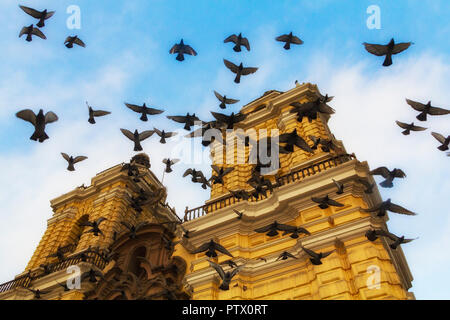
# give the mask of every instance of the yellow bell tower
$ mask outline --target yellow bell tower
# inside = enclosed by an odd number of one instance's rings
[[[329,114],[318,113],[317,119],[310,120],[306,117],[300,122],[290,106],[294,102],[305,103],[322,97],[316,85],[305,83],[286,92],[270,91],[243,107],[240,112],[248,116],[237,126],[245,131],[263,132],[258,139],[271,134],[270,130],[278,130],[279,134],[289,133],[294,130],[312,146],[310,135],[332,141],[335,148],[326,152],[319,147],[311,153],[296,147],[292,153],[280,154],[280,169],[267,176],[275,187],[257,198],[238,199],[229,192],[240,190],[252,192],[252,188],[247,182],[255,165],[237,162],[239,157],[249,157],[249,147],[244,151],[224,152],[220,143],[211,144],[211,152],[215,163],[219,167],[235,167],[224,178],[224,184],[213,184],[210,199],[201,207],[186,210],[183,227],[194,231],[188,241],[192,249],[212,239],[224,246],[234,257],[233,261],[243,268],[233,279],[227,292],[219,289],[220,279],[217,272],[210,266],[204,253],[190,255],[185,248],[178,246],[174,254],[183,257],[190,266],[186,280],[193,290],[193,299],[414,299],[414,294],[407,291],[411,286],[412,277],[401,248],[391,249],[384,238],[371,242],[364,236],[367,231],[374,228],[386,228],[387,218],[376,218],[360,210],[381,202],[381,198],[375,185],[371,194],[365,194],[361,179],[373,184],[367,163],[358,161],[355,155],[347,154],[342,143],[336,140],[327,125]],[[253,231],[275,222],[306,228],[311,233],[295,239],[281,233],[273,237]],[[325,195],[345,205],[322,209],[310,198]],[[317,252],[334,251],[318,265],[313,265],[302,246]],[[282,251],[288,251],[297,258],[277,259]],[[343,194],[336,194],[337,189],[332,179],[344,184]],[[219,253],[216,262],[220,263],[230,258]],[[238,219],[234,209],[243,213],[242,219]],[[223,265],[225,271],[231,268]]]

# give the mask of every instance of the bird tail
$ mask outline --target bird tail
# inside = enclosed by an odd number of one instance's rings
[[[166,142],[165,138],[163,136],[160,140],[161,145],[162,144],[165,144]]]
[[[226,109],[226,106],[224,102],[223,102],[218,106],[222,109]]]
[[[71,43],[67,43],[66,46],[68,48],[73,48],[73,44]]]
[[[235,83],[240,83],[240,79],[241,75],[238,73],[236,76],[236,78],[234,80]]]
[[[134,151],[142,151],[143,149],[139,142],[135,142]]]
[[[146,113],[143,113],[141,117],[140,116],[140,120],[144,121],[148,121],[148,118]]]
[[[68,171],[75,171],[75,169],[73,165],[74,164],[69,164],[69,166],[67,168]]]
[[[319,204],[319,207],[322,209],[327,209],[329,206],[326,204]]]
[[[420,121],[426,121],[427,119],[427,113],[425,112],[421,112],[416,118]]]
[[[401,134],[405,135],[409,135],[410,134],[410,130],[408,129],[405,130],[401,132],[403,133]]]
[[[184,59],[184,57],[183,53],[180,52],[180,54],[179,52],[176,58],[176,60],[181,61],[185,60]]]
[[[26,41],[31,42],[32,41],[32,37],[31,34],[28,34],[26,38]]]
[[[383,66],[387,67],[388,66],[392,65],[392,56],[391,54],[387,54],[383,64]]]
[[[44,18],[41,18],[37,25],[37,27],[41,28],[45,26]]]
[[[96,123],[94,118],[89,118],[88,122],[92,124],[95,124]]]
[[[235,45],[233,48],[234,51],[237,52],[241,52],[241,49],[239,45]]]
[[[291,49],[290,48],[290,42],[286,42],[283,48],[287,50]]]
[[[450,148],[446,145],[444,144],[438,147],[438,149],[442,151],[445,151],[449,149]]]
[[[391,180],[386,180],[382,182],[381,181],[380,186],[381,186],[385,188],[392,188],[393,186],[393,184]]]
[[[229,285],[226,285],[222,283],[219,287],[219,289],[224,290],[229,290]]]
[[[164,171],[167,173],[169,173],[173,171],[171,168],[168,168]]]

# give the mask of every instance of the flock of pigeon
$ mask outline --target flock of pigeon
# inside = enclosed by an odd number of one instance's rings
[[[202,121],[194,114],[167,116],[171,120],[183,124],[189,138],[202,137],[202,145],[207,146],[215,140],[225,144],[220,135],[209,138],[206,134],[207,130],[215,129],[222,133],[227,129],[233,129],[242,121],[246,119],[247,115],[240,113],[228,115],[216,112],[210,112],[216,120]],[[310,154],[320,146],[323,152],[339,152],[339,147],[334,141],[309,135],[312,146],[294,130],[279,135],[279,152],[285,154],[293,153],[297,147]],[[276,186],[260,172],[262,168],[271,166],[271,164],[262,164],[258,157],[248,182],[254,191],[240,190],[228,190],[234,198],[244,200],[264,196]],[[320,95],[315,101],[304,103],[295,102],[290,104],[292,108],[290,112],[296,115],[299,122],[306,118],[310,122],[317,118],[318,113],[333,114],[334,110],[326,104],[334,98]],[[49,138],[45,131],[46,125],[59,119],[53,111],[45,113],[41,108],[37,115],[29,108],[16,113],[17,117],[31,123],[36,128],[30,139],[41,143]],[[204,189],[215,184],[225,185],[224,177],[235,169],[232,167],[224,168],[212,164],[213,174],[208,180],[201,171],[191,167],[184,172],[183,177],[190,175],[192,182],[201,184]],[[412,43],[395,43],[393,39],[386,45],[363,43],[369,53],[379,56],[385,56],[383,67],[392,65],[392,56],[406,50]],[[159,142],[163,144],[177,133],[155,128],[141,132],[119,129],[134,145],[133,151],[142,151],[141,142],[156,133],[160,138]],[[259,233],[264,233],[269,237],[277,236],[280,231],[294,239],[298,239],[301,234],[310,235],[309,231],[304,228],[281,224],[276,221],[266,226],[253,231]],[[36,26],[23,27],[20,36],[27,34],[27,41],[32,41],[32,35],[47,39],[38,27],[44,27],[44,21],[53,16],[54,12],[42,11],[20,6],[26,13],[39,20]],[[230,281],[244,265],[238,266],[231,259],[221,263],[228,265],[231,269],[225,272],[221,265],[209,260],[210,264],[217,272],[223,281],[219,289],[228,290]],[[408,215],[416,214],[392,202],[389,199],[373,207],[362,210],[378,217],[384,217],[387,211]],[[425,121],[428,115],[441,115],[450,113],[450,110],[439,108],[407,99],[407,103],[420,113],[416,118],[421,121]],[[396,168],[392,171],[385,167],[381,167],[369,172],[373,175],[380,175],[385,179],[379,186],[386,188],[392,188],[394,179],[407,176],[402,170]],[[366,234],[367,240],[374,241],[381,236],[391,240],[391,248],[395,249],[402,243],[406,243],[412,240],[397,236],[384,230],[369,230]],[[217,242],[210,240],[194,250],[192,254],[205,252],[207,257],[217,257],[217,251],[233,258],[232,254]],[[238,65],[224,59],[225,66],[236,75],[233,82],[240,83],[241,77],[257,72],[257,68]],[[126,103],[126,107],[141,115],[139,119],[144,122],[148,121],[148,117],[160,114],[165,111],[155,108]],[[196,56],[197,52],[182,40],[170,49],[169,54],[177,54],[176,61],[184,61],[184,54]],[[140,190],[139,195],[131,198],[131,206],[139,215],[143,206],[159,195],[147,194],[144,190]],[[223,43],[234,43],[234,52],[241,52],[241,46],[250,51],[250,41],[240,33],[226,38]],[[311,201],[318,204],[319,208],[324,210],[331,206],[341,207],[345,205],[333,199],[328,195],[311,197]],[[276,41],[285,42],[284,49],[289,50],[292,45],[302,45],[303,41],[291,33],[276,37]],[[316,252],[302,246],[313,265],[322,265],[321,260],[333,252]],[[103,234],[99,225],[107,219],[102,217],[95,221],[89,221],[81,224],[92,228],[88,231],[95,236]],[[122,170],[126,170],[133,181],[138,182],[141,176],[136,165],[130,163],[124,165]],[[220,102],[219,108],[226,109],[228,105],[240,102],[214,91],[215,95]],[[450,136],[445,137],[433,131],[432,135],[442,144],[437,148],[443,152],[449,149]],[[95,110],[87,103],[89,115],[88,122],[93,125],[96,117],[108,115],[109,111]],[[69,163],[67,170],[75,171],[74,164],[88,158],[84,156],[75,157],[62,153],[63,158]],[[407,135],[412,131],[421,131],[425,128],[397,121],[398,125],[405,130],[403,134]],[[137,230],[146,224],[133,225],[122,223],[131,238],[135,238]],[[65,44],[69,49],[75,44],[85,47],[85,44],[76,36],[66,38]],[[245,141],[245,147],[256,146],[256,150],[261,146],[249,137],[237,134],[238,138]],[[180,160],[167,158],[163,160],[166,174],[172,172],[172,166]],[[372,193],[374,185],[362,178],[357,181],[363,185],[367,194]],[[182,238],[188,239],[193,231],[185,230],[181,221],[175,223],[183,232]],[[291,253],[284,251],[276,260],[299,259]],[[101,275],[92,270],[83,276],[93,282]],[[342,194],[344,187],[343,183],[333,180],[336,187],[336,194]],[[64,254],[59,250],[51,256],[64,260]],[[164,238],[168,248],[173,249],[176,244]],[[234,210],[239,220],[246,216],[241,212]],[[271,140],[266,138],[266,146],[271,149]],[[198,129],[191,132],[192,126],[201,125]],[[33,291],[38,299],[39,292]],[[161,224],[175,224],[167,221]],[[261,256],[259,260],[268,261]]]

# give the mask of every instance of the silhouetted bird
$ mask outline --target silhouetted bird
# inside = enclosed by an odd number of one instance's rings
[[[103,233],[99,228],[100,224],[107,219],[103,217],[101,217],[95,221],[92,221],[82,222],[78,225],[83,226],[93,227],[91,228],[93,229],[86,231],[86,233],[90,233],[90,232],[94,233],[94,236],[98,236],[99,233],[103,235]]]
[[[251,196],[248,192],[244,190],[240,190],[234,191],[229,190],[230,193],[237,199],[243,200],[247,200],[250,199]]]
[[[233,212],[237,215],[237,219],[239,220],[242,219],[243,215],[243,213],[235,209],[233,209]]]
[[[184,129],[188,131],[192,130],[191,129],[191,126],[194,126],[196,121],[200,122],[200,120],[195,114],[195,113],[191,115],[188,112],[186,116],[167,116],[167,118],[179,123],[183,123],[185,124]]]
[[[323,252],[317,253],[312,250],[306,248],[302,246],[302,249],[310,256],[310,260],[313,265],[320,265],[322,264],[321,259],[322,259],[330,255],[330,254],[334,252],[334,250],[328,252],[322,253]]]
[[[136,234],[140,229],[148,224],[149,223],[145,221],[140,223],[136,225],[132,225],[126,222],[122,221],[121,220],[121,224],[127,228],[129,233],[128,232],[130,240],[131,239],[135,239],[137,238],[137,234]]]
[[[302,122],[303,117],[307,117],[309,122],[313,120],[317,119],[317,113],[329,114],[330,115],[335,113],[335,110],[326,104],[327,102],[331,101],[333,97],[329,97],[327,95],[324,97],[320,97],[313,101],[304,103],[294,102],[289,105],[293,107],[290,111],[290,113],[297,113],[297,121]]]
[[[231,268],[239,267],[238,266],[232,259],[228,259],[228,260],[221,262],[220,265],[227,265]]]
[[[154,132],[161,138],[159,142],[162,144],[164,144],[166,143],[166,139],[174,136],[177,135],[177,132],[165,132],[165,130],[163,130],[161,131],[156,128],[154,128]]]
[[[406,129],[401,133],[404,135],[409,135],[410,133],[410,131],[423,131],[427,129],[427,128],[422,127],[418,126],[415,126],[413,121],[411,124],[403,123],[405,122],[396,121],[397,125],[403,129]]]
[[[244,37],[243,38],[241,33],[238,33],[240,34],[236,36],[235,34],[231,35],[224,40],[224,43],[232,42],[236,45],[232,49],[236,52],[241,52],[241,46],[243,46],[249,51],[250,51],[250,47],[249,42],[247,38]]]
[[[195,254],[207,251],[206,252],[206,256],[211,257],[217,257],[217,255],[216,251],[218,251],[233,258],[233,255],[226,249],[223,246],[211,239],[210,241],[203,244],[193,251],[190,253]]]
[[[234,167],[230,167],[226,168],[222,167],[219,168],[219,167],[215,165],[211,165],[211,166],[213,170],[217,175],[215,175],[213,174],[209,181],[212,181],[212,184],[220,184],[224,185],[224,176],[228,174],[234,170]]]
[[[293,34],[291,31],[289,34],[285,34],[277,37],[274,39],[281,42],[285,42],[284,49],[288,50],[290,49],[290,45],[293,44],[300,45],[304,43],[301,39],[294,35]]]
[[[394,39],[391,39],[387,45],[373,44],[363,42],[363,44],[368,52],[377,56],[386,56],[382,66],[386,67],[392,65],[392,55],[397,54],[407,49],[413,42],[399,43],[395,43]]]
[[[420,111],[420,113],[416,118],[421,121],[426,121],[427,119],[427,115],[445,115],[450,113],[450,110],[432,106],[430,101],[429,100],[427,104],[422,104],[422,103],[407,99],[406,100],[407,104],[417,111]]]
[[[49,138],[45,131],[46,124],[52,123],[58,120],[57,115],[51,111],[47,112],[44,117],[44,113],[41,108],[36,116],[33,111],[29,109],[25,109],[16,113],[17,117],[30,123],[36,128],[33,134],[30,138],[31,140],[38,141],[41,143],[45,141],[45,140]]]
[[[296,146],[303,150],[307,152],[312,153],[314,152],[303,138],[298,135],[296,129],[295,129],[290,133],[285,133],[280,135],[279,138],[279,142],[282,143],[287,143],[285,144],[287,145],[283,146],[285,150],[289,152],[293,152],[294,150],[294,146]]]
[[[140,120],[144,121],[148,121],[148,119],[147,115],[155,115],[160,114],[164,112],[164,110],[154,109],[156,108],[151,108],[147,107],[145,103],[141,106],[136,105],[127,103],[125,103],[126,106],[133,111],[141,114]]]
[[[209,122],[203,122],[202,127],[197,129],[185,136],[189,138],[202,137],[202,145],[206,147],[210,145],[213,142],[217,140],[219,143],[224,144],[222,136],[222,129],[221,131],[222,124],[217,121],[211,121]]]
[[[22,35],[27,34],[26,41],[31,42],[32,40],[32,35],[34,35],[40,37],[40,38],[45,40],[46,38],[46,37],[42,32],[42,31],[32,25],[30,25],[30,26],[22,28],[20,33],[19,35],[19,39]]]
[[[41,299],[41,295],[50,293],[51,292],[47,290],[47,291],[37,289],[27,288],[26,289],[34,294],[34,299]]]
[[[65,46],[68,48],[73,48],[74,43],[75,44],[84,48],[86,47],[85,43],[79,38],[75,35],[76,36],[68,36],[64,42]]]
[[[337,189],[336,194],[342,194],[344,189],[344,184],[343,184],[339,182],[334,179],[332,179],[332,180],[335,185]]]
[[[259,228],[254,230],[255,232],[260,233],[266,233],[266,235],[271,237],[276,236],[278,235],[278,231],[293,232],[297,229],[295,228],[297,227],[284,224],[281,224],[276,221],[274,221],[274,222],[264,227]]]
[[[345,205],[332,199],[331,200],[327,194],[325,197],[311,197],[311,200],[314,202],[318,203],[320,208],[323,209],[325,209],[329,207],[330,206],[342,207]]]
[[[383,217],[386,215],[386,211],[389,211],[401,214],[408,215],[415,215],[417,214],[413,212],[408,210],[403,207],[398,205],[391,202],[391,199],[389,199],[385,201],[380,203],[379,204],[367,209],[362,209],[363,212],[375,213],[377,212],[376,216],[379,217]]]
[[[206,189],[208,185],[210,188],[210,185],[208,181],[205,177],[202,171],[193,169],[189,168],[191,169],[188,169],[184,172],[183,177],[185,177],[189,175],[192,175],[192,177],[191,181],[195,183],[200,183],[202,184],[202,188],[205,189]]]
[[[161,161],[166,165],[165,172],[168,173],[169,173],[173,171],[171,167],[173,165],[180,161],[178,160],[180,159],[172,159],[166,158]]]
[[[372,241],[372,242],[376,240],[380,237],[388,237],[390,233],[382,229],[376,229],[374,230],[368,230],[365,234],[366,238],[370,241]]]
[[[248,114],[239,113],[235,114],[233,111],[230,116],[225,115],[225,114],[214,112],[211,111],[211,113],[215,119],[227,125],[227,129],[233,129],[235,124],[236,124],[246,119],[247,115]]]
[[[368,172],[372,175],[380,175],[386,179],[386,180],[380,183],[380,186],[387,188],[389,188],[393,187],[393,180],[396,178],[402,178],[406,177],[406,174],[400,169],[395,168],[391,171],[385,167],[380,167]]]
[[[364,193],[369,194],[373,193],[373,189],[375,185],[375,183],[370,184],[367,180],[363,179],[357,179],[357,182],[361,184],[365,187]]]
[[[100,110],[93,110],[91,106],[90,107],[87,101],[86,104],[88,108],[89,113],[89,117],[88,122],[92,124],[94,124],[96,123],[95,118],[96,117],[104,116],[109,114],[112,112]]]
[[[400,244],[404,243],[408,243],[416,239],[405,239],[405,237],[404,236],[400,237],[396,236],[396,235],[386,231],[380,229],[378,230],[368,230],[365,235],[368,240],[370,241],[374,241],[379,237],[386,237],[393,241],[389,246],[393,249],[395,250]]]
[[[57,251],[54,253],[47,256],[47,258],[55,257],[58,258],[59,261],[63,261],[65,259],[64,255],[65,251],[64,252],[63,247],[58,247]]]
[[[219,289],[224,290],[229,290],[229,285],[233,277],[241,270],[242,266],[236,268],[231,271],[224,272],[223,268],[219,265],[209,260],[207,261],[210,263],[211,267],[213,267],[219,275],[222,280],[222,282],[220,286],[219,285]]]
[[[449,148],[450,139],[450,135],[445,138],[444,136],[438,133],[434,132],[431,132],[432,136],[441,143],[441,146],[437,147],[439,150],[444,151],[448,150]]]
[[[195,56],[197,55],[196,51],[190,46],[184,44],[183,40],[182,38],[179,44],[175,44],[170,50],[169,53],[172,54],[178,53],[177,54],[176,60],[181,61],[185,60],[184,59],[184,54],[187,54]]]
[[[42,11],[38,11],[32,8],[31,8],[21,5],[18,6],[26,13],[34,18],[38,19],[37,27],[44,27],[45,25],[45,21],[54,15],[55,11],[50,11],[49,13],[47,9],[46,9]]]
[[[336,151],[339,147],[335,144],[333,140],[326,139],[312,135],[307,136],[312,140],[314,144],[311,148],[311,149],[316,150],[319,145],[320,145],[323,152],[330,152],[331,150]]]
[[[293,230],[286,231],[281,235],[285,235],[290,234],[290,237],[294,239],[295,239],[299,238],[299,234],[304,233],[302,234],[310,235],[310,232],[304,228],[302,227],[297,227]]]
[[[88,158],[85,156],[78,156],[74,158],[73,156],[69,156],[65,153],[61,152],[62,157],[68,162],[68,165],[67,170],[70,171],[75,171],[74,164],[84,160]]]
[[[104,278],[104,276],[102,272],[91,268],[89,271],[85,272],[81,275],[81,281],[88,279],[89,282],[94,283],[98,282],[97,278],[105,279]]]
[[[226,97],[226,95],[224,96],[220,95],[218,92],[214,91],[214,93],[218,100],[221,102],[219,106],[222,109],[226,109],[226,104],[234,104],[240,101],[241,100],[231,99]]]
[[[120,129],[123,134],[129,139],[134,142],[134,151],[142,151],[143,149],[140,143],[144,140],[153,135],[154,131],[150,130],[144,131],[140,133],[136,130],[135,130],[133,134],[132,132],[126,129]]]
[[[242,61],[239,66],[238,66],[231,62],[225,59],[224,58],[224,63],[226,67],[234,73],[236,74],[236,76],[234,80],[235,83],[240,83],[240,79],[242,75],[243,76],[255,73],[258,69],[259,68],[253,67],[243,67]]]
[[[283,251],[275,261],[284,260],[288,260],[286,259],[290,258],[299,259],[290,253],[286,251]]]

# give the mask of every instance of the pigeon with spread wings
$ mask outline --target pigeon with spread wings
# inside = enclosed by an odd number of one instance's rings
[[[324,209],[328,208],[330,206],[342,207],[345,205],[332,199],[331,200],[327,194],[326,196],[322,197],[311,197],[311,200],[314,202],[319,204],[319,208]]]
[[[174,136],[178,134],[175,132],[167,132],[164,130],[161,131],[156,128],[154,128],[154,132],[161,138],[159,142],[162,144],[164,144],[166,143],[166,139]]]
[[[222,109],[226,109],[226,105],[229,104],[234,104],[240,101],[235,99],[227,98],[226,95],[223,96],[216,91],[214,91],[214,93],[218,100],[221,102],[219,106]]]
[[[188,131],[190,131],[192,126],[194,126],[196,121],[201,122],[199,118],[195,115],[195,113],[191,115],[188,113],[187,112],[186,116],[167,116],[167,118],[172,120],[176,122],[185,124],[184,129]]]
[[[153,135],[155,131],[151,130],[144,131],[140,133],[139,133],[137,129],[133,133],[130,131],[126,129],[120,129],[123,134],[129,139],[134,142],[134,151],[142,151],[143,149],[140,143],[144,140]]]
[[[211,257],[217,257],[217,255],[216,251],[218,251],[233,258],[233,255],[226,249],[223,246],[211,239],[210,241],[203,244],[196,249],[191,252],[193,254],[201,253],[206,251],[206,256]]]
[[[62,157],[68,162],[68,165],[67,170],[70,171],[75,171],[74,164],[84,160],[88,158],[89,157],[83,156],[78,156],[74,158],[73,156],[70,156],[65,153],[61,152]]]
[[[297,229],[295,228],[297,227],[284,224],[281,224],[276,221],[274,221],[274,222],[264,227],[258,228],[254,230],[255,232],[260,233],[267,233],[265,234],[270,237],[277,236],[279,231],[289,232],[293,232]]]
[[[41,143],[45,141],[45,140],[49,138],[45,131],[46,124],[52,123],[58,120],[57,115],[51,111],[48,112],[44,115],[43,109],[40,109],[37,115],[30,109],[26,109],[18,112],[16,114],[17,117],[30,123],[34,126],[35,130],[30,139],[35,141],[39,141]]]
[[[72,49],[74,44],[75,44],[84,48],[86,47],[85,43],[76,35],[74,36],[68,36],[64,42],[65,46],[70,49],[71,47]]]
[[[400,128],[405,129],[402,133],[404,135],[409,135],[410,133],[410,131],[423,131],[427,129],[427,128],[414,125],[414,121],[410,124],[404,123],[405,122],[396,121],[396,123]]]
[[[173,171],[171,166],[179,162],[179,159],[172,159],[166,158],[161,161],[166,165],[165,172],[168,173],[169,173]]]
[[[380,175],[385,178],[385,181],[381,182],[380,185],[381,186],[385,188],[392,188],[393,186],[393,180],[396,178],[405,178],[406,174],[400,169],[395,168],[391,171],[386,167],[382,166],[384,167],[379,167],[371,171],[370,172],[371,175]]]
[[[26,13],[34,18],[39,20],[37,24],[36,23],[37,27],[44,27],[45,25],[45,20],[49,19],[50,18],[54,15],[55,11],[49,11],[46,9],[42,11],[39,11],[35,9],[21,5],[18,6]]]
[[[197,53],[191,46],[187,45],[184,44],[183,40],[182,38],[179,44],[175,44],[170,50],[169,52],[170,54],[174,54],[177,53],[177,55],[176,60],[180,61],[180,62],[184,60],[184,54],[187,54],[195,56],[197,55]]]
[[[231,35],[224,40],[224,43],[232,42],[236,45],[232,49],[236,52],[241,52],[241,46],[243,46],[248,50],[246,51],[250,51],[250,46],[249,42],[247,38],[244,37],[243,38],[241,33],[238,34],[240,35],[234,35],[236,34]]]
[[[322,252],[318,253],[317,253],[310,249],[306,248],[302,246],[302,249],[310,256],[310,260],[313,265],[321,265],[322,263],[321,259],[322,259],[328,256],[336,250],[334,250],[323,253]]]
[[[130,239],[136,239],[137,237],[137,233],[140,229],[148,224],[149,223],[145,221],[140,223],[136,225],[132,225],[126,222],[122,221],[120,222],[127,230],[128,228],[128,234]]]
[[[297,121],[302,122],[303,117],[307,117],[309,122],[313,120],[317,119],[318,113],[321,113],[330,115],[335,113],[334,109],[327,105],[327,102],[331,101],[334,98],[327,95],[323,97],[318,97],[316,100],[308,102],[302,103],[298,102],[294,102],[289,105],[293,107],[290,111],[290,113],[297,113]]]
[[[370,53],[377,56],[385,56],[385,59],[383,63],[385,67],[392,65],[392,56],[401,52],[409,48],[412,43],[413,42],[395,43],[393,37],[387,45],[373,44],[368,43],[364,42],[365,49]]]
[[[31,42],[32,40],[32,36],[34,35],[39,37],[40,38],[45,40],[46,38],[46,37],[42,32],[41,30],[36,27],[35,27],[32,25],[31,25],[27,27],[26,26],[22,28],[20,34],[19,33],[19,38],[23,35],[27,34],[26,41]]]
[[[391,199],[387,200],[367,209],[360,209],[364,212],[375,213],[377,217],[383,217],[385,216],[387,211],[389,211],[401,214],[408,215],[415,215],[417,214],[399,205],[395,204],[391,202]]]
[[[449,110],[442,108],[432,106],[430,101],[429,100],[427,104],[425,104],[408,99],[406,99],[407,104],[411,106],[414,110],[419,111],[420,111],[420,113],[416,118],[421,121],[426,121],[427,119],[427,115],[443,115],[450,114],[450,110]]]
[[[136,105],[127,103],[125,101],[125,104],[128,108],[137,113],[140,113],[141,115],[140,120],[145,121],[143,122],[148,121],[148,119],[147,115],[155,115],[160,114],[164,112],[164,110],[157,109],[149,107],[146,106],[146,103],[145,103],[141,106]]]
[[[230,167],[226,168],[222,167],[219,167],[215,165],[211,165],[212,168],[216,175],[213,174],[209,181],[212,181],[212,184],[220,184],[224,185],[224,176],[233,171],[234,169],[234,167]]]
[[[304,43],[301,39],[294,35],[293,34],[291,31],[289,34],[285,34],[277,37],[274,39],[281,42],[285,42],[284,49],[289,50],[291,44],[300,45]]]
[[[359,178],[358,180],[357,178],[357,182],[361,184],[365,187],[364,193],[368,194],[372,194],[373,192],[373,188],[375,187],[375,183],[371,183],[367,180]]]
[[[238,66],[231,62],[225,59],[224,58],[224,63],[226,67],[234,73],[236,74],[236,76],[234,80],[235,83],[240,83],[240,79],[242,75],[243,76],[255,73],[258,69],[259,68],[253,67],[244,67],[242,61],[239,66]]]
[[[217,140],[219,143],[224,144],[222,136],[222,129],[221,131],[222,124],[217,121],[211,121],[209,122],[203,122],[201,127],[186,135],[185,137],[189,138],[202,137],[202,145],[206,147],[210,145],[213,142]]]
[[[93,236],[98,236],[100,232],[103,236],[103,232],[99,229],[100,224],[107,219],[103,217],[100,217],[100,218],[94,221],[90,221],[82,222],[78,225],[83,226],[87,226],[93,228],[85,232],[88,233],[92,232],[95,235]]]
[[[445,138],[443,135],[435,132],[431,132],[432,136],[442,144],[438,147],[437,148],[442,151],[445,151],[449,149],[450,137],[450,135]]]
[[[236,124],[246,119],[247,115],[248,114],[239,113],[235,114],[233,111],[230,116],[225,115],[225,114],[214,112],[211,111],[211,113],[215,119],[227,125],[227,129],[233,129],[235,125]]]
[[[296,257],[292,254],[286,251],[283,251],[275,261],[283,260],[287,260],[288,258],[299,259]]]
[[[302,234],[310,235],[311,233],[309,231],[302,227],[297,227],[294,229],[289,231],[285,231],[282,235],[285,235],[290,234],[290,237],[294,239],[300,238],[299,237],[299,235]]]
[[[302,137],[297,134],[297,130],[295,129],[290,133],[285,133],[280,135],[279,138],[279,142],[282,143],[286,143],[286,145],[282,147],[287,151],[290,152],[294,152],[294,146],[296,146],[301,149],[307,152],[312,153],[314,152],[308,144]]]
[[[225,272],[221,266],[209,260],[207,261],[211,264],[209,265],[214,268],[219,275],[222,280],[222,282],[220,286],[219,285],[219,289],[224,290],[229,290],[229,285],[233,277],[240,271],[243,266],[237,267],[230,271]]]
[[[86,104],[88,108],[89,116],[88,122],[92,124],[94,124],[96,123],[95,118],[96,117],[104,116],[109,114],[112,112],[101,110],[95,110],[89,105],[87,101],[86,100]]]

